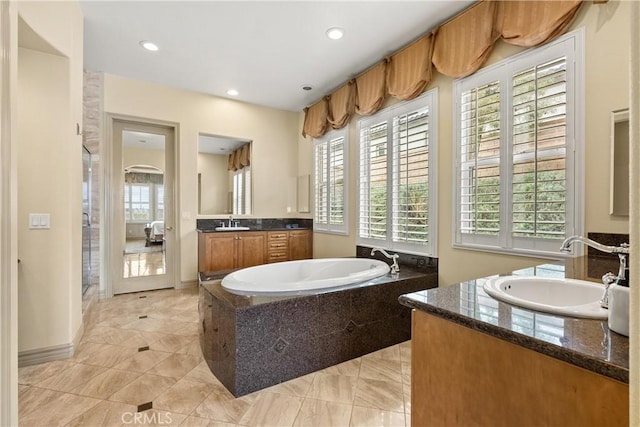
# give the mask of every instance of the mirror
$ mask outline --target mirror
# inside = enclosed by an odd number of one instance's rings
[[[197,163],[198,177],[198,214],[203,215],[219,215],[223,214],[244,215],[251,213],[252,198],[251,169],[251,141],[247,139],[199,133],[198,143],[198,159]],[[234,159],[230,160],[230,156],[233,152]]]
[[[611,124],[611,168],[610,191],[610,215],[629,216],[629,109],[612,111]]]
[[[165,274],[165,257],[164,222],[165,218],[164,199],[165,135],[125,130],[122,134],[123,145],[122,150],[124,182],[123,192],[124,196],[123,204],[125,225],[124,230],[125,248],[123,254],[123,278],[160,275]]]

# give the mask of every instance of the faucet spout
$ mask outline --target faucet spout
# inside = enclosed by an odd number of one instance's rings
[[[391,255],[383,249],[381,248],[373,248],[371,252],[371,256],[374,256],[376,251],[380,252],[385,256],[388,258],[393,260],[393,264],[390,266],[391,272],[392,273],[398,273],[399,271],[399,266],[397,262],[397,260],[399,257],[398,253]]]
[[[630,245],[627,243],[623,243],[618,246],[610,246],[604,245],[587,238],[580,236],[571,236],[564,240],[560,248],[561,252],[569,253],[574,242],[579,242],[603,252],[608,253],[617,254],[619,258],[619,271],[617,276],[610,272],[605,274],[602,279],[605,289],[601,302],[602,308],[608,308],[608,296],[609,286],[613,283],[623,286],[628,286],[628,256],[630,252]]]
[[[624,243],[619,246],[609,246],[601,244],[593,240],[586,238],[582,236],[572,236],[565,239],[562,244],[560,248],[561,252],[569,253],[574,242],[580,242],[586,245],[594,248],[602,252],[608,253],[625,254],[629,254],[629,244]]]

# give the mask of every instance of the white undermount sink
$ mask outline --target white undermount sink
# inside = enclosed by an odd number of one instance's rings
[[[599,319],[607,319],[608,311],[599,305],[604,292],[604,286],[596,283],[581,280],[558,278],[507,276],[490,279],[482,285],[486,293],[495,298],[504,302],[533,310],[572,317]]]
[[[241,226],[230,226],[232,227],[224,226],[220,226],[215,228],[215,231],[246,231],[251,229],[249,227]]]

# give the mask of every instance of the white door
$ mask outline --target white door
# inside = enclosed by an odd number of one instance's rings
[[[174,128],[119,120],[113,120],[113,143],[111,200],[113,228],[111,234],[111,274],[114,294],[176,287],[174,211],[174,159],[175,153]]]

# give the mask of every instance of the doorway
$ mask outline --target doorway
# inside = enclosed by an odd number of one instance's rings
[[[109,243],[111,247],[110,272],[113,294],[118,294],[175,287],[177,282],[175,212],[174,194],[175,182],[175,132],[174,127],[120,119],[113,119],[111,128],[112,132],[111,191],[111,228]]]

